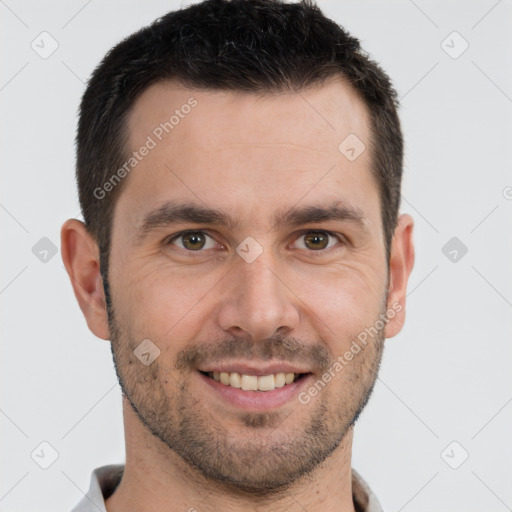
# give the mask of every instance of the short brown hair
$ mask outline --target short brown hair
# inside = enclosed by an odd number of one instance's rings
[[[279,0],[207,0],[180,10],[171,12],[130,36],[111,49],[93,73],[81,101],[77,137],[77,165],[76,172],[81,209],[87,228],[99,245],[101,273],[105,284],[107,280],[113,212],[116,201],[125,184],[126,178],[101,199],[96,192],[126,160],[127,116],[139,95],[157,81],[175,79],[187,87],[209,90],[229,90],[259,93],[302,90],[336,76],[343,76],[364,100],[370,114],[372,139],[370,145],[372,166],[371,173],[379,189],[381,212],[388,265],[392,237],[396,226],[399,208],[403,158],[403,140],[397,111],[398,103],[397,95],[386,73],[362,51],[358,40],[329,18],[310,0],[303,0],[298,3],[284,3]]]

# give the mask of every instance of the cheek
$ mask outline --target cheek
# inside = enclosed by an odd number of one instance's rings
[[[226,297],[222,291],[239,289],[236,273],[230,273],[230,267],[217,265],[214,261],[209,264],[177,265],[160,255],[155,254],[150,257],[146,254],[128,258],[116,259],[115,270],[112,274],[111,285],[116,314],[133,338],[150,339],[164,350],[179,351],[190,339],[195,339],[205,326],[219,306],[219,296]],[[359,253],[358,258],[352,257],[343,262],[325,268],[299,263],[281,267],[283,278],[294,292],[295,307],[303,312],[304,324],[298,329],[312,327],[323,338],[341,346],[332,348],[337,352],[364,328],[372,324],[381,310],[386,281],[384,265],[380,265],[369,255]]]
[[[298,296],[308,297],[304,302],[307,307],[309,318],[315,322],[316,330],[327,340],[331,340],[330,344],[333,352],[337,354],[345,350],[346,346],[365,329],[373,325],[384,307],[386,282],[385,275],[375,271],[363,273],[353,267],[340,269],[328,279],[318,280],[314,285],[304,289]]]
[[[181,270],[166,262],[156,263],[140,263],[125,267],[123,275],[119,276],[116,292],[122,312],[132,331],[140,336],[167,344],[169,340],[173,340],[173,349],[179,350],[175,340],[186,340],[194,337],[195,332],[200,329],[205,320],[204,299],[211,293],[215,294],[215,287],[222,286],[222,272],[195,269],[191,266]]]

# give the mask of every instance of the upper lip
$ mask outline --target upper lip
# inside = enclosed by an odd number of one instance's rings
[[[220,363],[206,364],[197,369],[202,372],[216,372],[235,373],[257,376],[262,376],[280,373],[309,373],[310,370],[306,369],[284,362],[276,362],[271,364],[259,365],[253,363],[231,362],[218,362]]]

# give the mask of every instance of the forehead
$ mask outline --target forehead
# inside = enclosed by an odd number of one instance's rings
[[[340,138],[352,132],[362,139],[368,139],[369,125],[368,109],[356,91],[341,79],[331,79],[324,84],[316,86],[306,91],[257,94],[238,91],[201,90],[185,88],[174,81],[159,82],[146,89],[136,101],[128,117],[129,145],[135,149],[149,134],[165,145],[170,145],[175,141],[207,151],[215,150],[226,145],[263,143],[272,144],[294,144],[306,151],[328,152],[337,151]]]
[[[128,157],[138,152],[137,161],[131,169],[116,209],[129,213],[133,224],[150,209],[170,199],[181,198],[211,207],[244,211],[255,222],[262,219],[262,214],[253,215],[264,208],[270,216],[279,207],[280,211],[306,198],[349,199],[378,216],[378,193],[370,173],[370,122],[367,108],[354,90],[341,80],[335,79],[306,91],[257,95],[253,93],[188,89],[172,81],[154,84],[144,91],[135,103],[128,117]],[[352,147],[358,152],[367,147],[355,160],[346,151]]]

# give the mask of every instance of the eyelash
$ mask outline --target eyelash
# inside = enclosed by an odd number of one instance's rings
[[[301,232],[295,240],[296,241],[301,237],[311,233],[321,233],[336,239],[341,245],[346,245],[347,241],[343,235],[326,230],[313,230],[311,229]],[[187,230],[175,234],[165,239],[163,243],[167,246],[173,245],[173,242],[181,237],[191,233],[200,233],[213,239],[213,237],[203,230]],[[307,250],[307,252],[314,256],[321,256],[327,254],[325,253],[335,246],[324,249],[314,250]],[[185,251],[194,257],[194,256],[198,256],[206,250],[202,249],[195,251],[189,250],[185,248],[179,247],[177,248]]]

